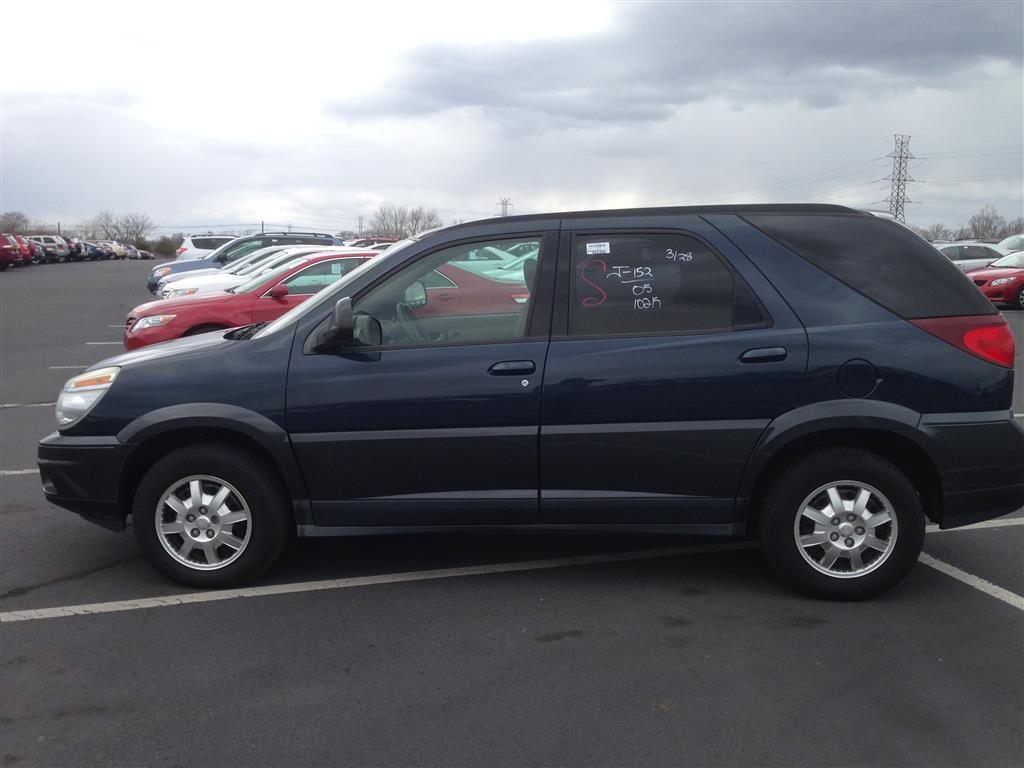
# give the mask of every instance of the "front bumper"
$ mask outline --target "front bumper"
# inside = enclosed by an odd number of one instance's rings
[[[953,528],[1001,516],[1024,507],[1024,426],[1008,412],[977,414],[936,414],[923,416],[920,427],[930,440],[932,457],[938,471],[943,493],[940,510],[933,510],[933,514],[942,529]]]
[[[40,441],[37,452],[37,458],[44,495],[48,501],[78,514],[89,521],[112,530],[124,530],[127,510],[120,502],[120,488],[125,463],[132,448],[112,437],[72,437],[53,432]]]

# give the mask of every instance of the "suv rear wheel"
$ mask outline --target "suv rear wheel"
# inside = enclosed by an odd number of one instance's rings
[[[164,575],[182,584],[200,587],[225,587],[249,582],[259,576],[277,560],[289,538],[288,500],[277,482],[273,470],[257,457],[233,446],[208,443],[183,447],[164,456],[146,472],[135,495],[132,510],[134,531],[140,547],[151,564]]]
[[[773,483],[765,498],[761,519],[762,545],[771,564],[786,581],[803,593],[824,599],[857,600],[876,596],[898,583],[912,567],[923,546],[925,519],[922,504],[912,483],[898,468],[875,454],[855,449],[830,449],[803,457],[787,467]]]

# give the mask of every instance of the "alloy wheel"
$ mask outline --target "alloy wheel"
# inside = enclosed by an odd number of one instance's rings
[[[891,503],[881,492],[869,485],[856,481],[838,481],[821,486],[807,497],[796,514],[794,525],[794,535],[797,546],[804,560],[816,570],[831,577],[844,579],[860,577],[880,567],[893,552],[898,532],[898,523]]]
[[[237,489],[222,479],[207,475],[193,475],[177,481],[162,494],[156,508],[155,521],[159,540],[165,551],[176,561],[194,570],[214,570],[225,567],[239,558],[251,539],[252,520],[248,505]]]

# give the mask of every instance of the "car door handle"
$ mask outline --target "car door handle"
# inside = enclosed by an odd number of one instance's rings
[[[776,362],[785,360],[788,354],[786,349],[782,347],[767,347],[752,349],[745,352],[739,358],[741,363],[757,363]]]
[[[492,375],[527,375],[535,372],[536,368],[534,361],[522,360],[516,361],[504,361],[493,364],[487,371]]]

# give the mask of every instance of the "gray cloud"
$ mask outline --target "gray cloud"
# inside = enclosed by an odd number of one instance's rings
[[[620,5],[608,32],[585,37],[514,44],[431,44],[410,52],[394,78],[375,95],[357,102],[338,100],[325,107],[329,115],[342,116],[357,110],[386,115],[427,115],[458,108],[478,108],[493,122],[513,121],[518,127],[543,114],[551,127],[612,122],[645,122],[666,120],[681,106],[712,99],[745,103],[795,101],[811,107],[833,107],[857,93],[944,86],[978,75],[979,66],[992,59],[1020,63],[1024,55],[1021,33],[1024,9],[1020,3],[850,3],[693,3]]]

